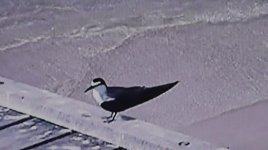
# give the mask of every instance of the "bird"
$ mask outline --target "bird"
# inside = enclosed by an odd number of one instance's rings
[[[127,87],[115,87],[107,86],[106,82],[101,78],[96,78],[91,81],[91,82],[90,86],[83,92],[86,93],[91,90],[93,91],[93,96],[96,101],[100,107],[101,107],[105,110],[111,112],[111,115],[108,117],[103,117],[107,120],[103,121],[109,123],[114,121],[117,114],[118,113],[133,107],[139,105],[152,99],[164,93],[176,85],[179,81],[177,81],[170,83],[165,84],[152,87],[139,86]]]

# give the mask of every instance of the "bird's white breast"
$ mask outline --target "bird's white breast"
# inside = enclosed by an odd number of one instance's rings
[[[93,96],[97,103],[100,105],[104,102],[107,101],[113,100],[113,98],[108,97],[107,93],[107,89],[106,86],[102,85],[99,86],[93,89]]]

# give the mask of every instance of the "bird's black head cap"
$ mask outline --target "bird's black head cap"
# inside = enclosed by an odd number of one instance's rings
[[[103,85],[107,86],[105,82],[102,78],[96,78],[92,80],[91,85],[90,87],[89,87],[84,91],[85,93],[90,90],[95,88],[96,87],[100,86],[98,85]]]
[[[105,79],[100,78],[96,78],[92,80],[93,83],[97,83],[99,85],[105,85],[106,87],[106,84],[104,80]]]

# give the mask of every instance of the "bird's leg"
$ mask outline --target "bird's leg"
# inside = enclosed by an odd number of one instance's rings
[[[114,121],[117,114],[117,112],[115,112],[115,113],[111,120],[108,120],[108,123],[110,123]]]
[[[114,120],[117,114],[117,112],[115,112],[115,114],[112,119],[111,121],[115,121]]]
[[[117,113],[116,111],[112,118],[113,119],[104,121],[105,122],[110,123],[114,121],[117,114]]]
[[[110,118],[113,116],[114,112],[113,111],[109,117]]]

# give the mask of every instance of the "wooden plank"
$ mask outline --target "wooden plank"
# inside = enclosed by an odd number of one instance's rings
[[[0,131],[0,149],[4,149],[13,150],[22,149],[27,147],[31,147],[33,145],[38,145],[38,143],[41,143],[48,140],[70,132],[71,131],[64,128],[58,126],[35,118],[10,127]]]
[[[59,136],[55,136],[46,140],[42,141],[38,143],[36,143],[32,145],[22,148],[21,150],[23,150],[36,149],[36,148],[49,143],[57,140],[68,136],[72,134],[72,132],[66,132],[66,133],[58,135]]]
[[[124,150],[124,149],[107,142],[101,140],[97,138],[85,135],[79,133],[75,133],[71,135],[49,143],[36,148],[35,150],[54,149],[77,149],[81,150],[96,149],[101,149],[108,150],[119,149]]]
[[[20,146],[20,141],[26,141],[21,139],[18,142],[17,138],[16,141],[11,141],[8,143],[4,141],[7,145],[1,145],[0,148],[16,149],[19,146],[21,150],[36,149],[42,150],[45,149],[70,149],[75,148],[84,150],[89,149],[100,149],[111,150],[117,148],[118,150],[118,147],[94,137],[89,136],[78,133],[67,132],[62,134],[56,135],[52,137],[44,138],[42,141],[38,140],[28,143],[27,146],[25,145]],[[41,129],[37,127],[41,122],[42,126],[52,126],[54,125],[38,119],[34,119],[31,117],[7,108],[0,106],[0,128],[7,130],[0,132],[0,143],[2,143],[3,137],[6,139],[10,138],[10,137],[2,136],[9,132],[8,136],[13,136],[11,135],[16,134],[14,137],[18,134],[24,133],[23,137],[26,139],[32,138],[33,132],[31,131],[35,129],[39,130]],[[28,136],[24,132],[32,132]],[[64,129],[65,128],[59,127],[54,128]],[[9,145],[13,143],[13,147]],[[29,121],[30,119],[34,120]],[[42,130],[46,131],[43,128]],[[10,135],[10,131],[12,131]],[[39,135],[42,136],[42,134]]]
[[[29,117],[31,116],[23,114],[9,109],[4,107],[1,107],[0,105],[0,130],[4,129],[11,126],[27,120],[31,118]]]

